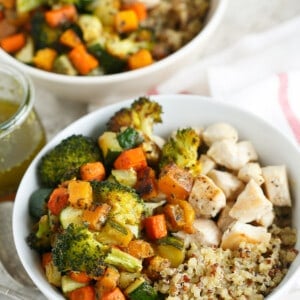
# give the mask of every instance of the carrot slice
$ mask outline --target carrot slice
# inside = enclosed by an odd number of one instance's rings
[[[129,9],[133,10],[136,14],[138,18],[139,21],[142,21],[146,19],[147,17],[147,9],[144,3],[140,2],[132,2],[134,3],[129,3],[124,5],[123,8],[127,10]]]
[[[87,163],[81,166],[80,169],[80,175],[82,180],[91,181],[95,180],[96,181],[102,181],[105,177],[106,173],[105,168],[102,162],[98,161],[97,162],[93,162]]]
[[[127,10],[123,10],[118,12],[115,16],[115,29],[120,33],[130,32],[135,30],[137,29],[139,25],[139,21],[137,15],[135,11],[131,9]]]
[[[77,17],[77,11],[75,6],[73,5],[65,5],[59,8],[50,10],[46,12],[45,13],[45,19],[47,23],[50,27],[57,27],[68,22],[72,22],[76,21]]]
[[[69,300],[95,300],[96,298],[96,296],[94,288],[92,286],[88,285],[74,290],[69,293]]]
[[[52,253],[50,252],[45,252],[47,253],[43,253],[42,256],[42,264],[43,268],[45,268],[47,264],[48,265],[52,260]]]
[[[136,170],[138,170],[146,167],[147,166],[147,162],[146,157],[142,148],[140,147],[136,147],[138,148],[127,149],[129,150],[124,150],[116,159],[114,163],[115,170],[116,169],[128,169],[132,168]]]
[[[165,216],[164,214],[157,214],[159,215],[155,215],[145,218],[144,221],[144,225],[147,236],[151,239],[153,239],[153,240],[162,238],[166,236],[168,232],[167,231],[167,225],[166,221]]]
[[[69,275],[71,279],[72,279],[77,282],[83,283],[87,283],[91,281],[92,279],[86,272],[82,271],[80,272],[70,271]]]
[[[16,1],[14,0],[0,0],[0,5],[3,5],[4,8],[11,9],[15,7],[15,5]]]
[[[133,70],[136,69],[144,67],[152,64],[153,63],[153,59],[152,55],[149,50],[145,49],[142,49],[137,52],[131,55],[128,59],[128,63],[129,69]]]
[[[124,300],[126,299],[124,295],[121,290],[118,287],[113,290],[102,295],[101,300]]]
[[[74,66],[81,75],[86,75],[95,68],[99,65],[99,63],[97,59],[89,53],[87,51],[84,45],[80,44],[72,49],[68,54],[69,58]]]
[[[9,53],[14,53],[18,51],[24,47],[26,43],[26,39],[25,34],[21,33],[17,33],[12,35],[11,35],[1,39],[0,44],[0,45],[3,49],[4,50]]]
[[[61,187],[57,187],[59,188],[54,189],[50,195],[47,205],[47,206],[51,213],[58,216],[62,209],[63,209],[67,206],[69,197],[68,193],[67,188]]]

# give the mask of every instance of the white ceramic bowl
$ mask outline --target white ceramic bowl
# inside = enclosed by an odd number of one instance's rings
[[[228,122],[237,128],[241,139],[248,139],[253,143],[263,165],[272,164],[286,164],[292,187],[293,205],[293,225],[298,229],[298,240],[296,248],[300,250],[300,153],[297,147],[277,130],[256,116],[232,106],[227,105],[206,97],[189,95],[162,95],[150,97],[161,104],[163,108],[163,123],[155,126],[155,134],[166,136],[179,127],[190,126],[204,126],[213,122],[222,121]],[[75,133],[79,133],[96,137],[104,130],[107,120],[116,111],[125,106],[129,106],[132,100],[122,102],[105,107],[87,115],[72,124],[61,132],[40,152],[26,172],[16,196],[13,214],[13,235],[18,254],[25,269],[38,288],[51,300],[63,299],[62,295],[57,292],[46,280],[37,254],[28,247],[25,240],[30,231],[30,218],[28,212],[28,201],[31,194],[38,186],[36,172],[38,162],[45,152],[61,141],[65,137]],[[271,300],[282,299],[282,297],[298,279],[296,272],[300,265],[300,255],[290,268],[288,273],[278,288],[267,298]]]
[[[21,69],[26,73],[30,75],[37,87],[48,90],[58,98],[73,101],[100,103],[102,104],[118,102],[121,95],[122,99],[134,97],[138,95],[144,94],[150,89],[155,87],[169,76],[183,67],[188,63],[195,60],[201,53],[209,39],[213,39],[213,35],[219,24],[226,7],[228,0],[212,0],[212,4],[205,27],[194,39],[178,51],[164,59],[150,66],[133,71],[117,74],[91,77],[83,76],[68,76],[48,72],[29,66],[18,61],[9,55],[0,48],[0,60],[3,60]]]

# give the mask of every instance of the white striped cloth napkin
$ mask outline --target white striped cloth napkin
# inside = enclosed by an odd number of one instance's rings
[[[188,93],[212,96],[220,101],[230,102],[255,113],[276,126],[287,135],[300,144],[300,21],[299,17],[283,23],[268,31],[257,34],[246,36],[230,48],[214,55],[200,60],[195,64],[186,67],[173,76],[168,80],[149,92],[149,94]]]

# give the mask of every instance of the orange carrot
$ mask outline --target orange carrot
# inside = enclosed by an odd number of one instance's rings
[[[160,175],[158,179],[158,186],[159,190],[166,195],[168,199],[176,198],[186,200],[192,188],[193,180],[192,175],[187,171],[179,167],[175,164],[171,164],[165,166],[161,171]]]
[[[129,150],[124,150],[116,159],[114,163],[115,170],[116,169],[128,169],[132,168],[136,170],[142,169],[143,168],[147,166],[147,162],[146,157],[142,148],[140,147],[136,147],[138,148],[127,149]]]
[[[10,9],[14,8],[16,1],[14,0],[0,0],[0,7],[2,4],[4,8]]]
[[[89,228],[93,230],[100,230],[103,224],[106,220],[109,212],[111,208],[111,206],[105,203],[98,205],[89,209],[85,209],[82,216],[83,222],[88,224]]]
[[[47,253],[43,253],[42,256],[42,264],[43,268],[45,268],[47,264],[48,265],[52,260],[52,253],[50,252],[45,252]]]
[[[147,9],[144,3],[140,2],[135,2],[131,3],[125,4],[123,8],[127,10],[129,9],[133,10],[136,14],[138,18],[139,21],[142,21],[146,19],[147,17]]]
[[[73,5],[65,5],[59,8],[50,10],[45,12],[45,19],[47,23],[50,27],[57,27],[64,24],[68,22],[75,22],[77,18],[77,11],[75,6]]]
[[[146,168],[142,168],[137,171],[137,179],[136,183],[134,187],[140,196],[144,199],[150,199],[156,197],[158,193],[157,181],[154,169],[150,167],[144,167]]]
[[[133,31],[137,29],[139,25],[139,23],[137,15],[135,11],[131,9],[127,10],[122,10],[118,12],[115,16],[115,28],[117,32],[122,33],[129,32]]]
[[[0,42],[0,45],[3,49],[4,50],[9,53],[14,53],[18,51],[24,47],[26,43],[26,38],[24,33],[18,33],[2,38]]]
[[[87,283],[91,281],[92,279],[87,273],[83,271],[79,272],[74,271],[70,271],[69,275],[71,279],[72,279],[77,282],[83,283]]]
[[[152,55],[149,50],[145,49],[142,49],[137,52],[131,55],[128,59],[128,68],[132,70],[144,67],[152,64],[153,63],[153,59]]]
[[[80,44],[81,44],[81,40],[79,36],[76,34],[74,30],[70,28],[63,32],[59,39],[60,43],[71,48],[73,48]]]
[[[51,71],[52,70],[55,59],[57,56],[57,52],[55,49],[49,48],[44,48],[39,50],[38,50],[33,58],[33,62],[35,65],[35,66],[39,68],[47,71]]]
[[[69,58],[74,66],[81,75],[85,75],[98,66],[99,64],[98,60],[93,56],[89,53],[87,51],[84,45],[80,44],[72,49],[69,53]]]
[[[78,288],[70,292],[68,296],[69,296],[69,300],[95,300],[96,298],[96,296],[94,288],[92,286],[88,285],[80,288]]]
[[[167,225],[166,221],[165,216],[164,214],[157,214],[159,215],[155,215],[145,218],[144,221],[144,225],[147,236],[151,239],[158,239],[162,238],[166,236],[168,232],[167,231]]]
[[[113,290],[109,292],[102,295],[101,300],[124,300],[126,299],[124,295],[121,290],[118,287]]]
[[[49,200],[47,204],[48,208],[52,214],[56,215],[60,215],[59,214],[63,208],[64,209],[67,206],[69,197],[67,189],[63,187],[57,187],[59,188],[55,188],[50,195]]]
[[[3,10],[0,10],[0,21],[2,21],[5,17]]]
[[[106,173],[105,168],[102,162],[98,161],[97,162],[93,162],[87,163],[81,166],[80,169],[80,175],[82,180],[91,181],[95,180],[96,181],[100,181],[104,180]]]

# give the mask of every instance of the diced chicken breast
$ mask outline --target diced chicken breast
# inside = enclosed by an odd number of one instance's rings
[[[215,161],[214,161],[206,155],[204,154],[202,154],[199,159],[199,163],[201,164],[201,173],[205,175],[211,170],[215,168],[216,166],[216,165]]]
[[[253,142],[247,141],[242,141],[237,144],[239,151],[239,153],[243,153],[247,158],[248,156],[248,161],[256,161],[258,158],[257,152],[256,151],[252,143]]]
[[[230,226],[224,233],[222,237],[221,244],[222,249],[233,249],[231,250],[237,249],[242,242],[254,244],[263,243],[267,243],[270,241],[271,235],[265,227],[247,224],[237,221]]]
[[[252,142],[244,141],[237,143],[231,140],[222,140],[214,142],[208,150],[207,155],[213,159],[216,163],[229,169],[238,171],[241,168],[251,160],[254,160],[257,156],[255,151],[251,143]]]
[[[271,211],[269,212],[261,217],[261,218],[256,220],[256,223],[259,225],[263,226],[267,228],[273,223],[275,216],[274,211]]]
[[[262,175],[262,171],[260,166],[259,163],[255,162],[249,162],[240,169],[238,173],[238,178],[244,182],[247,183],[252,179],[254,180],[260,185],[264,183],[264,179]]]
[[[204,141],[206,145],[211,146],[214,142],[226,139],[232,140],[233,142],[237,142],[238,138],[238,133],[236,129],[228,123],[221,122],[219,123],[215,123],[207,127],[204,131],[202,135]]]
[[[273,207],[272,203],[267,199],[263,192],[261,188],[254,180],[250,180],[243,191],[241,192],[229,213],[230,216],[240,221],[241,222],[246,223],[254,221],[260,219],[269,212],[272,211]]]
[[[222,237],[221,231],[213,220],[209,219],[199,218],[194,221],[193,226],[195,230],[196,231],[192,234],[187,234],[186,232],[182,231],[172,234],[178,237],[183,239],[185,241],[185,245],[188,246],[192,243],[196,244],[198,247],[207,246],[219,246],[219,245],[221,241],[221,235]]]
[[[286,206],[291,207],[292,203],[291,204],[291,199],[288,181],[286,166],[282,165],[276,166],[268,166],[262,168],[262,174],[265,181],[264,186],[266,194],[269,200],[276,206]]]
[[[228,202],[229,201],[236,199],[237,195],[244,189],[244,183],[231,173],[214,169],[207,174],[207,176],[211,178],[218,187],[221,188],[224,193]]]
[[[232,218],[229,214],[230,211],[234,203],[232,202],[230,202],[226,204],[226,205],[221,211],[218,217],[217,224],[217,225],[223,233],[224,232],[228,229],[230,225],[236,221],[236,219]]]
[[[224,193],[210,178],[205,175],[201,175],[197,176],[195,180],[191,191],[188,200],[194,209],[197,217],[215,217],[219,212],[226,204],[226,198]]]

